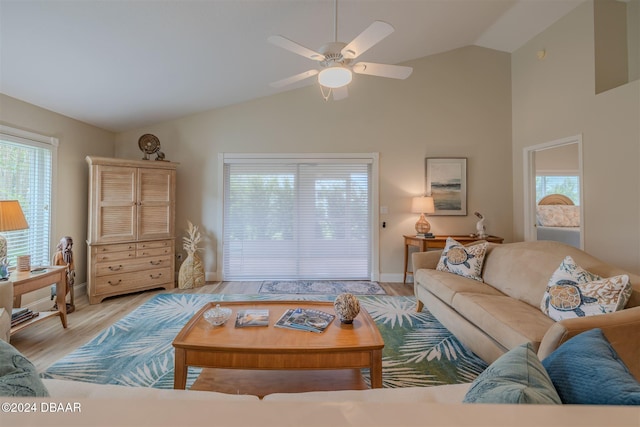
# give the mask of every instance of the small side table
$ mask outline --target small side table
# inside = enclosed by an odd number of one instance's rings
[[[13,334],[26,327],[43,320],[52,316],[59,316],[62,324],[63,328],[67,328],[66,295],[66,266],[46,266],[44,272],[33,273],[29,271],[12,271],[9,279],[13,284],[14,298],[14,302],[18,304],[23,294],[39,289],[47,287],[55,283],[56,287],[57,304],[58,310],[42,312],[36,317],[23,323],[17,325],[11,329],[10,334]]]
[[[485,240],[492,243],[502,243],[504,239],[497,236],[488,236],[482,239],[468,235],[437,235],[431,238],[419,237],[415,235],[403,235],[404,239],[404,274],[403,283],[406,283],[407,274],[413,275],[413,272],[408,271],[408,261],[409,247],[412,246],[419,248],[420,253],[432,249],[443,249],[445,246],[447,238],[450,237],[454,239],[463,245],[481,240]]]

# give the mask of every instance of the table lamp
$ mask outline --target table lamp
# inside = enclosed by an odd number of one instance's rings
[[[17,200],[0,200],[0,232],[28,229],[28,225],[21,207]],[[0,263],[7,257],[7,239],[0,234]]]
[[[435,211],[434,201],[432,197],[424,196],[419,197],[414,197],[412,200],[412,213],[420,213],[420,216],[418,220],[415,225],[416,232],[418,236],[423,237],[434,237],[430,230],[431,227],[425,216],[427,214],[434,213]]]

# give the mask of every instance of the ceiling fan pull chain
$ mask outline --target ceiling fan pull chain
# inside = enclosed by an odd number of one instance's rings
[[[328,101],[329,98],[332,92],[332,89],[330,88],[328,88],[328,91],[325,95],[324,88],[321,84],[320,87],[320,88],[322,96],[324,100],[324,101]]]

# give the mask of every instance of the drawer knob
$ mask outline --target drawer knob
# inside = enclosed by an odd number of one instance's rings
[[[113,286],[119,285],[122,281],[120,278],[117,282],[113,283],[112,282],[111,280],[108,281],[108,285],[109,284]]]
[[[116,267],[110,266],[107,268],[111,271],[118,271],[122,269],[123,267],[124,266],[120,265]]]
[[[150,278],[153,279],[157,279],[161,277],[162,275],[162,273],[159,274],[155,276],[152,274],[150,274]]]
[[[156,266],[162,264],[162,260],[158,261],[150,261],[150,264]]]

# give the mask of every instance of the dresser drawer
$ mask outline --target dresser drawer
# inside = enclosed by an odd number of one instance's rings
[[[96,276],[100,276],[124,273],[128,273],[136,271],[154,269],[167,267],[171,267],[171,263],[172,259],[171,255],[165,255],[161,256],[141,258],[137,258],[129,260],[123,260],[112,262],[102,262],[96,264],[95,272]]]
[[[161,268],[159,269],[109,275],[95,278],[95,294],[116,294],[130,290],[140,288],[149,288],[155,285],[159,285],[164,284],[173,280],[171,268]]]
[[[143,257],[155,257],[169,254],[173,253],[173,248],[169,247],[162,247],[158,248],[154,248],[138,249],[136,252],[136,257],[140,258]]]
[[[106,253],[120,252],[134,250],[136,249],[136,243],[124,243],[120,244],[102,245],[91,246],[95,250],[95,254]]]
[[[158,241],[152,241],[140,242],[136,244],[136,249],[139,250],[157,248],[172,248],[174,243],[173,240],[162,240]]]
[[[99,263],[106,262],[121,261],[129,259],[135,259],[136,253],[134,249],[129,251],[115,252],[107,252],[103,253],[101,252],[95,255],[95,261]]]

